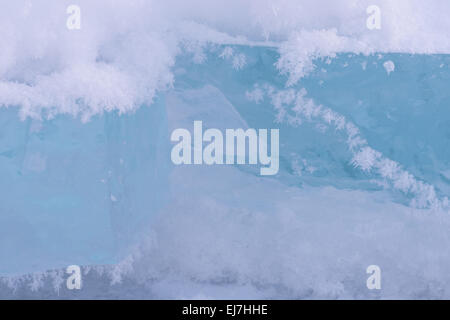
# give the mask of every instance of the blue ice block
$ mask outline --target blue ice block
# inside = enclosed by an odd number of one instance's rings
[[[432,185],[440,198],[450,195],[450,150],[449,145],[450,129],[449,95],[446,87],[450,80],[450,55],[415,55],[395,53],[371,55],[367,56],[348,53],[339,53],[332,59],[314,59],[315,69],[290,87],[286,85],[288,78],[275,67],[280,55],[276,49],[268,47],[230,46],[234,55],[244,54],[246,63],[242,68],[233,68],[233,59],[222,57],[226,46],[218,46],[206,51],[206,62],[199,64],[191,64],[189,55],[178,59],[176,89],[181,90],[197,88],[213,84],[252,128],[280,128],[280,170],[277,177],[288,184],[321,186],[330,185],[340,188],[371,190],[380,190],[384,187],[372,182],[376,179],[382,180],[376,170],[364,171],[352,164],[353,154],[349,148],[348,137],[343,130],[338,130],[321,119],[303,117],[300,123],[291,124],[285,119],[277,122],[277,111],[268,91],[278,92],[291,90],[295,93],[305,90],[305,99],[311,99],[315,105],[330,109],[358,129],[361,138],[367,140],[367,145],[381,153],[383,157],[396,162],[400,167],[414,176],[417,181]],[[393,196],[403,203],[408,203],[415,195],[393,192]],[[264,93],[258,101],[253,101],[247,97],[256,87]],[[289,115],[294,115],[292,102],[284,105]],[[394,70],[386,70],[386,62],[395,65]]]
[[[163,99],[150,106],[142,106],[133,114],[123,114],[109,113],[93,117],[87,124],[64,114],[50,120],[39,121],[30,119],[20,121],[16,108],[0,108],[0,274],[16,274],[39,271],[76,264],[105,264],[114,263],[140,232],[164,201],[167,185],[168,162],[167,125]]]

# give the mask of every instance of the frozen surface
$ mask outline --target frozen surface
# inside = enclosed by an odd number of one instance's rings
[[[449,3],[445,1],[349,1],[344,4],[326,1],[229,1],[226,5],[198,0],[198,6],[179,1],[117,1],[114,8],[105,1],[80,1],[83,28],[75,33],[65,29],[65,2],[4,1],[0,16],[0,98],[0,298],[396,298],[450,298],[449,212],[450,176],[450,120],[448,86],[450,79]],[[174,128],[191,128],[193,120],[202,120],[206,128],[280,128],[280,172],[275,176],[262,178],[256,166],[171,166],[169,135]],[[70,264],[83,265],[83,290],[66,290],[64,267]],[[382,29],[374,31],[366,29],[366,8],[374,2],[381,7]],[[368,291],[366,268],[373,263],[382,267],[382,291]]]

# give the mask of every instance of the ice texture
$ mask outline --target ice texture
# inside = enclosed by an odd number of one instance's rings
[[[450,298],[449,212],[450,172],[448,89],[450,70],[449,2],[409,0],[303,1],[235,0],[226,2],[121,0],[78,1],[82,15],[81,30],[70,31],[65,28],[69,1],[1,1],[0,20],[0,276],[0,298],[306,298]],[[280,128],[280,171],[275,177],[261,177],[257,166],[172,166],[168,136],[174,128],[191,128],[194,120],[202,120],[205,128]],[[83,290],[71,292],[65,288],[65,267],[71,263],[83,266]],[[378,264],[382,271],[382,291],[366,290],[366,266]],[[366,7],[376,4],[381,10],[381,30],[368,30]]]
[[[96,117],[85,123],[68,116],[58,116],[51,120],[20,120],[15,109],[0,109],[0,170],[1,174],[0,189],[2,196],[0,204],[0,274],[21,274],[68,266],[74,264],[110,264],[119,261],[123,252],[139,232],[139,225],[144,225],[148,221],[149,213],[154,212],[162,205],[167,187],[167,123],[165,119],[164,103],[156,103],[151,107],[142,107],[136,113],[122,116],[113,113],[100,117]]]

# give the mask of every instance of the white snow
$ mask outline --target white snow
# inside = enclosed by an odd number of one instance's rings
[[[388,75],[395,70],[395,65],[391,60],[387,60],[389,61],[384,62],[383,66],[385,69]]]
[[[267,45],[278,47],[281,55],[277,65],[281,72],[289,75],[289,84],[293,84],[313,69],[315,58],[332,57],[339,52],[350,52],[368,54],[377,52],[450,53],[450,47],[450,21],[447,16],[450,9],[450,2],[438,0],[424,2],[417,0],[357,0],[342,2],[327,0],[302,1],[290,0],[232,0],[224,2],[197,0],[190,1],[172,0],[163,1],[119,0],[112,3],[106,0],[78,0],[82,21],[80,30],[68,30],[66,26],[68,1],[2,1],[0,19],[0,106],[18,106],[22,117],[52,117],[60,112],[82,117],[85,122],[93,115],[108,111],[130,112],[144,104],[151,104],[156,92],[170,87],[173,81],[172,67],[180,50],[193,51],[196,63],[202,63],[205,59],[201,48],[204,43]],[[379,5],[382,21],[381,30],[369,30],[366,26],[367,15],[366,8],[370,5]],[[233,56],[233,65],[238,71],[245,66],[245,56]],[[231,57],[233,52],[225,51],[223,57]]]

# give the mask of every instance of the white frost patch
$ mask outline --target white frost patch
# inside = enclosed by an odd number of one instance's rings
[[[232,61],[233,68],[237,70],[241,70],[246,64],[246,56],[243,54],[241,53],[233,57],[233,63]]]
[[[385,69],[388,75],[395,70],[395,65],[391,60],[387,60],[389,61],[384,62],[383,66]]]
[[[255,89],[251,91],[246,91],[246,98],[250,101],[254,102],[257,104],[258,104],[264,100],[264,94],[263,90],[258,87],[255,87]]]
[[[227,46],[228,47],[225,47],[221,54],[218,56],[223,59],[228,59],[232,57],[233,55],[233,50],[232,48]]]
[[[369,173],[376,174],[388,181],[393,188],[406,194],[415,196],[410,205],[419,208],[443,208],[448,210],[448,200],[446,197],[439,199],[433,186],[418,180],[406,170],[402,169],[399,164],[385,157],[378,151],[370,147],[365,139],[361,136],[360,131],[353,123],[349,121],[342,115],[328,108],[321,105],[317,105],[312,99],[306,97],[307,91],[303,88],[298,91],[293,89],[281,90],[276,90],[272,87],[268,86],[263,86],[271,100],[273,106],[276,113],[275,118],[275,122],[285,122],[292,125],[298,125],[302,123],[302,120],[319,122],[318,123],[323,125],[319,127],[319,131],[324,132],[323,126],[333,126],[335,130],[343,132],[346,135],[348,148],[352,153],[351,163],[357,168]]]
[[[352,160],[352,164],[356,167],[360,168],[364,171],[369,171],[374,167],[381,155],[382,154],[378,152],[369,147],[365,147],[355,154]]]

